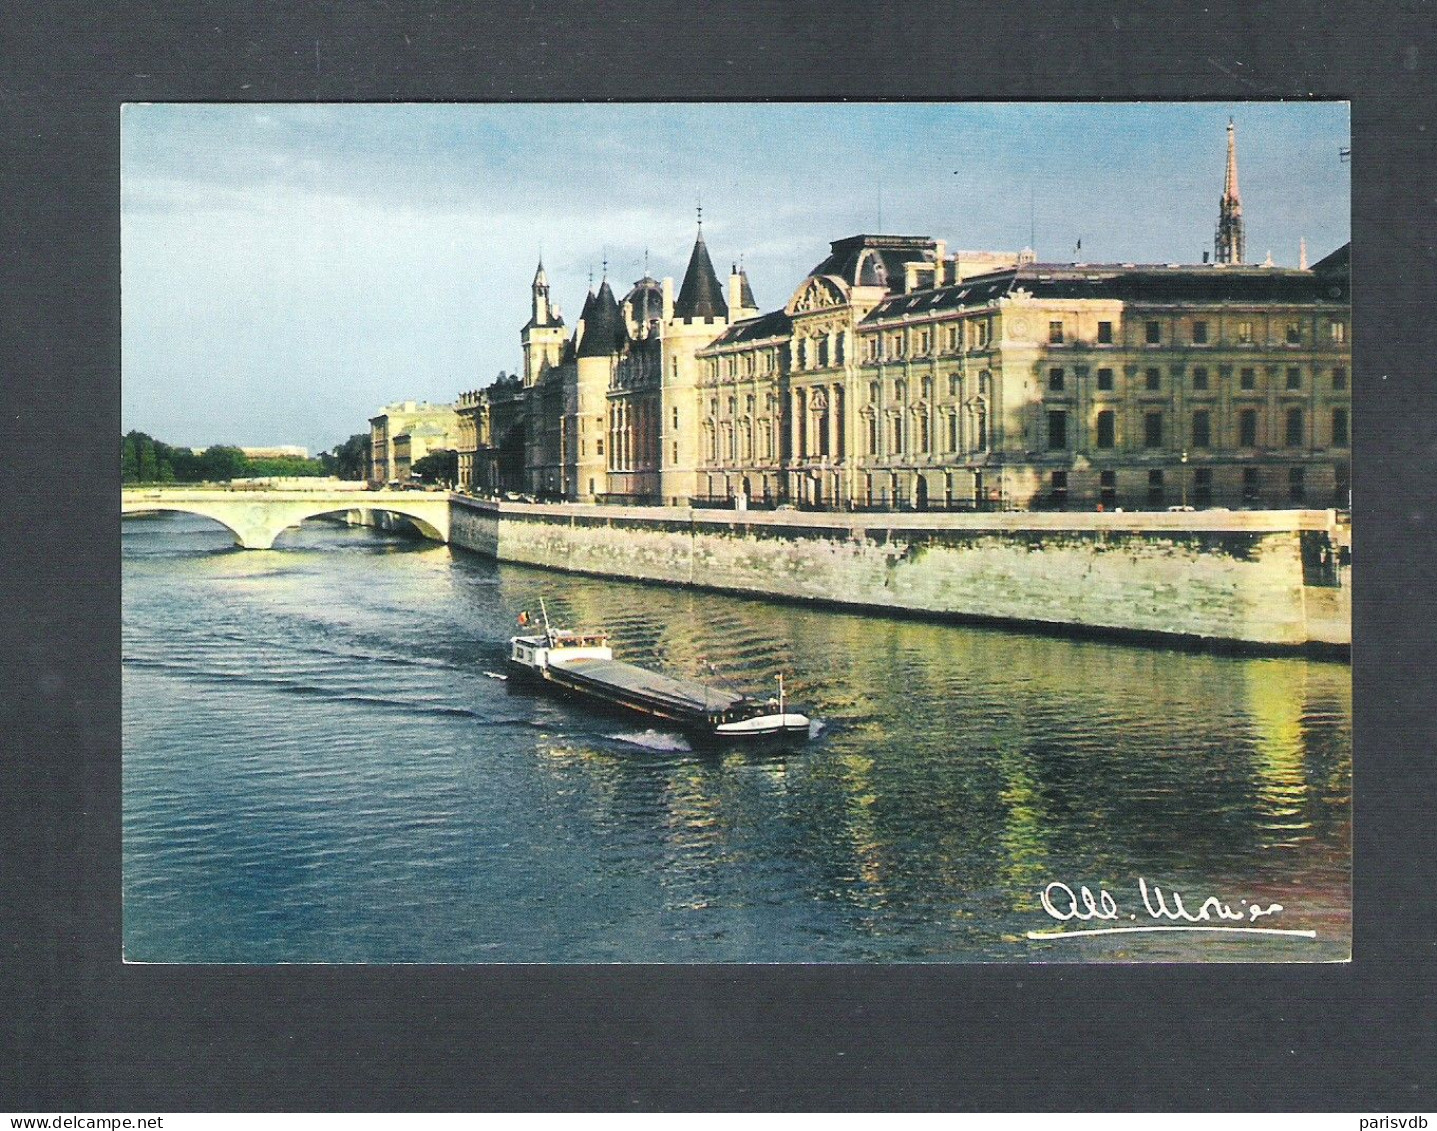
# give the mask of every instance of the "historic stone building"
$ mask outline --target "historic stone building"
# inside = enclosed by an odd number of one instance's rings
[[[370,419],[371,463],[369,480],[376,485],[408,479],[412,462],[433,451],[455,449],[460,425],[453,406],[404,401],[386,406]]]
[[[727,299],[715,273],[700,227],[677,297],[671,277],[661,282],[645,274],[620,301],[605,277],[597,292],[590,291],[572,334],[550,297],[547,277],[541,262],[531,287],[532,317],[522,330],[525,491],[538,497],[618,502],[684,504],[693,498],[698,454],[695,392],[700,370],[695,354],[737,318],[758,314],[745,274],[732,272]]]
[[[472,492],[492,496],[525,491],[525,408],[523,383],[519,376],[501,372],[487,388],[461,393],[455,409],[458,420],[457,445],[458,487]]]
[[[1350,479],[1350,310],[1347,248],[1297,270],[1247,264],[1232,123],[1212,262],[1199,265],[1037,263],[1032,252],[958,251],[925,236],[859,234],[836,241],[781,308],[760,315],[745,275],[735,267],[724,292],[699,229],[681,286],[644,275],[620,300],[605,277],[570,330],[552,299],[542,262],[531,285],[531,317],[522,330],[522,376],[461,396],[460,479],[466,489],[601,502],[862,508],[1161,508],[1177,506],[1346,506]]]
[[[781,310],[735,324],[698,353],[705,370],[699,389],[704,457],[699,468],[701,495],[714,502],[854,507],[1109,507],[1346,505],[1350,460],[1350,312],[1346,248],[1308,270],[1226,265],[1170,266],[1042,264],[986,253],[980,274],[968,274],[969,253],[946,254],[942,244],[921,237],[864,236],[837,241]]]

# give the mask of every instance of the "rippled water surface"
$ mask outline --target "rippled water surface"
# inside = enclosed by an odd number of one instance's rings
[[[1325,660],[1232,658],[852,615],[518,568],[419,541],[313,521],[280,537],[276,551],[236,551],[227,532],[202,519],[173,515],[124,522],[124,931],[127,958],[140,961],[267,962],[1337,960],[1350,950],[1351,669]],[[557,621],[608,629],[622,658],[694,677],[714,667],[744,689],[772,689],[775,672],[822,726],[808,745],[782,751],[698,750],[679,735],[510,686],[500,675],[516,613],[545,596]],[[1027,932],[1155,923],[1139,896],[1139,877],[1196,905],[1216,894],[1238,913],[1282,904],[1258,924],[1317,936],[1163,932],[1030,940]],[[1111,893],[1117,920],[1060,923],[1044,912],[1039,895],[1052,880]]]

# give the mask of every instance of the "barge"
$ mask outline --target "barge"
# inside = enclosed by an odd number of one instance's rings
[[[777,700],[764,701],[690,680],[668,676],[616,659],[606,635],[549,628],[546,615],[543,633],[512,636],[509,666],[513,673],[548,684],[564,692],[620,708],[700,734],[728,740],[772,736],[808,738],[810,720],[806,715],[786,709],[781,675]]]

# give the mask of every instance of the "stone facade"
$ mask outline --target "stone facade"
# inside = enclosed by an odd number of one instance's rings
[[[1176,514],[854,514],[786,512],[727,513],[687,508],[484,504],[455,499],[450,521],[451,542],[501,560],[571,571],[882,610],[1070,628],[1141,637],[1176,637],[1277,647],[1350,645],[1350,572],[1346,530],[1331,511]]]
[[[525,455],[525,399],[521,378],[501,372],[487,388],[462,393],[456,405],[458,424],[457,442],[459,490],[492,497],[525,491],[524,463]]]
[[[532,314],[522,331],[525,490],[536,497],[635,503],[687,504],[694,492],[697,455],[695,390],[701,371],[695,355],[737,318],[757,315],[745,275],[732,272],[727,299],[718,281],[700,228],[677,297],[671,277],[660,281],[646,274],[619,300],[605,277],[597,292],[590,291],[571,335],[550,295],[546,272],[540,263],[531,288]]]
[[[423,402],[405,401],[386,406],[370,420],[371,460],[369,480],[376,485],[408,480],[413,462],[434,451],[455,449],[459,441],[459,420],[453,405],[433,405]]]
[[[1028,255],[1010,257],[1010,265],[973,276],[937,242],[911,237],[861,236],[833,243],[833,253],[804,280],[784,309],[731,327],[697,354],[706,369],[698,387],[704,444],[699,495],[715,502],[781,503],[848,508],[983,509],[1347,506],[1350,460],[1351,323],[1345,248],[1307,271],[1267,267],[1038,264]]]

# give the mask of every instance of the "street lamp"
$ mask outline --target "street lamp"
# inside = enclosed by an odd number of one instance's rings
[[[1187,506],[1186,499],[1186,489],[1187,485],[1186,472],[1186,467],[1188,460],[1188,453],[1186,449],[1183,449],[1180,456],[1180,460],[1182,465],[1182,470],[1180,474],[1182,506],[1185,511]]]

